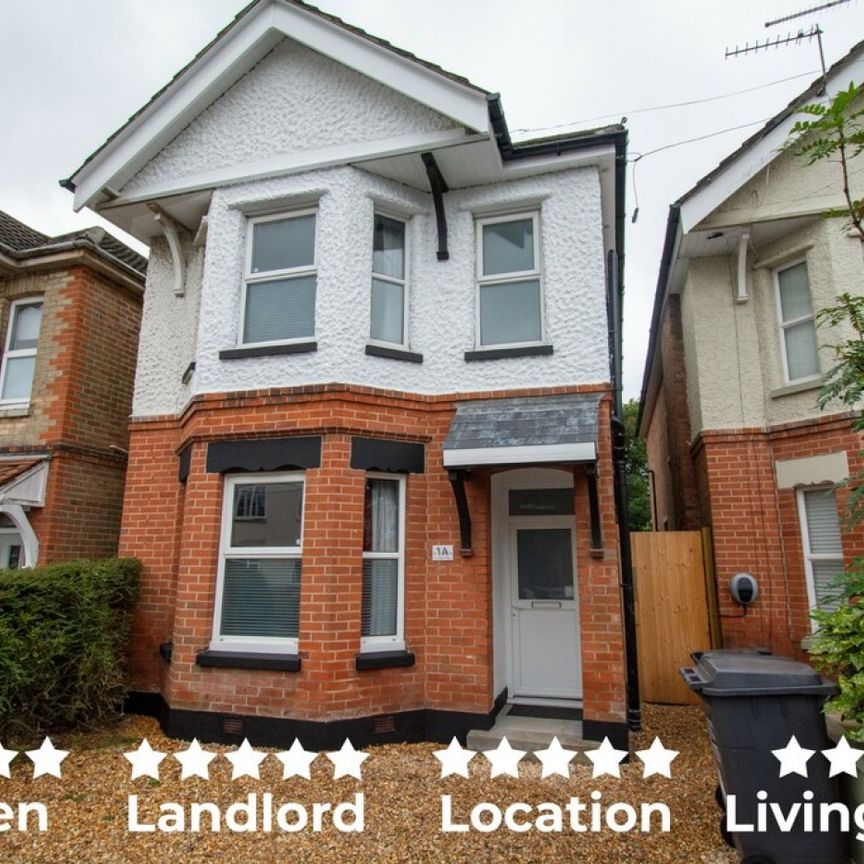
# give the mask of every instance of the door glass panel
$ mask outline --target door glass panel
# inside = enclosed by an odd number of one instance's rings
[[[518,529],[517,535],[518,596],[520,600],[574,600],[574,589],[571,532],[569,528],[551,529]]]

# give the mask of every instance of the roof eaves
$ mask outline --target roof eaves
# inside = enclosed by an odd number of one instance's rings
[[[231,21],[186,64],[161,88],[155,93],[96,149],[92,152],[70,176],[59,181],[61,187],[74,193],[76,186],[72,178],[76,176],[95,159],[133,123],[158,100],[256,6],[268,0],[251,0]],[[395,46],[386,40],[373,36],[361,28],[348,24],[338,17],[325,12],[301,0],[283,0],[283,1],[312,14],[395,54],[420,65],[456,83],[485,95],[489,92],[474,84],[467,79]]]

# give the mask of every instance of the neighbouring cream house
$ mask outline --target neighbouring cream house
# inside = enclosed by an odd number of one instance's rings
[[[68,180],[77,207],[90,206],[152,247],[133,411],[121,552],[141,558],[144,568],[132,648],[133,685],[174,735],[289,742],[298,734],[315,747],[352,740],[443,739],[488,725],[506,701],[581,711],[585,737],[626,743],[625,627],[613,476],[612,430],[620,382],[610,365],[610,325],[619,328],[626,131],[617,126],[520,143],[511,141],[499,97],[299,1],[256,0]]]
[[[851,429],[852,414],[840,403],[821,409],[816,405],[824,374],[832,363],[829,345],[850,333],[817,325],[815,315],[844,292],[860,293],[864,287],[862,244],[840,218],[825,219],[826,210],[844,206],[838,164],[827,161],[808,166],[799,155],[783,149],[801,106],[823,97],[821,77],[670,208],[642,394],[641,435],[647,439],[650,469],[654,472],[655,530],[688,530],[711,526],[722,631],[726,646],[768,646],[780,654],[801,654],[812,629],[810,610],[824,603],[827,585],[851,558],[864,552],[861,533],[843,530],[844,489],[837,485],[862,467],[860,436]],[[827,97],[864,78],[864,42],[828,71]],[[760,595],[746,610],[730,597],[729,580],[740,571],[756,577]],[[853,180],[860,188],[861,167],[853,166]]]

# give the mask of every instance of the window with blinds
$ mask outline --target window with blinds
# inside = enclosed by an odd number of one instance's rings
[[[317,275],[316,260],[316,211],[304,211],[285,215],[251,218],[248,223],[246,261],[242,308],[243,314],[240,342],[244,345],[304,341],[314,338]]]
[[[364,508],[361,625],[361,651],[384,650],[398,650],[404,648],[403,622],[404,618],[404,497],[405,479],[400,476],[368,474],[366,482]]]
[[[257,474],[226,477],[216,608],[212,649],[296,653],[298,640],[302,558],[302,520],[304,483],[302,474]]]
[[[829,609],[837,607],[830,584],[843,569],[843,550],[836,494],[833,486],[798,490],[799,509],[808,593],[811,608]]]

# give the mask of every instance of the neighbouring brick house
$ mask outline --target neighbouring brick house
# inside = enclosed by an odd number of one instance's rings
[[[841,292],[860,293],[864,284],[863,245],[840,218],[824,219],[826,210],[843,206],[840,173],[835,161],[807,166],[799,155],[781,149],[796,119],[796,109],[821,97],[821,78],[671,207],[656,296],[650,344],[643,385],[640,432],[647,441],[649,465],[655,474],[654,503],[658,530],[688,530],[711,526],[723,638],[727,646],[768,646],[777,653],[803,655],[812,627],[809,610],[824,602],[827,584],[864,546],[861,529],[847,534],[842,526],[846,490],[836,485],[862,468],[860,436],[851,429],[852,416],[841,403],[819,409],[817,402],[823,375],[833,362],[827,346],[851,333],[816,325],[814,313],[834,303]],[[864,78],[864,42],[829,70],[827,95]],[[729,580],[740,571],[756,576],[760,595],[746,611],[730,597]]]
[[[498,97],[298,1],[260,0],[253,3],[67,181],[79,207],[89,205],[152,246],[133,412],[121,551],[145,564],[132,646],[133,685],[174,735],[290,742],[295,734],[317,747],[340,740],[445,739],[489,723],[504,699],[581,707],[586,735],[626,742],[624,641],[610,425],[615,396],[610,368],[607,293],[619,308],[626,131],[616,126],[520,144],[511,142]]]
[[[98,227],[50,238],[0,211],[0,333],[2,337],[0,369],[0,568],[28,566],[79,557],[110,557],[117,552],[128,440],[128,430],[147,260]]]

